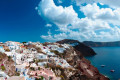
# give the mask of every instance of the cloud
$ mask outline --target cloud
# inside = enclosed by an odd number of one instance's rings
[[[120,22],[120,8],[115,9],[113,10],[110,8],[101,8],[100,10],[99,5],[98,7],[96,3],[92,4],[89,4],[85,6],[82,6],[80,10],[84,12],[85,13],[83,14],[89,18],[94,19],[101,19],[103,21],[116,25],[120,25],[119,20]]]
[[[44,26],[48,27],[52,27],[52,24],[47,24]]]
[[[120,0],[96,0],[96,2],[102,3],[108,5],[113,8],[117,8],[120,7],[120,3],[119,5]]]
[[[113,8],[119,8],[120,6],[119,1],[120,3],[120,0],[75,0],[77,5],[80,6],[82,6],[80,5],[85,3],[88,4],[99,3],[103,5],[103,4],[108,5]]]
[[[58,0],[59,5],[60,4],[64,2],[62,0]]]
[[[41,38],[42,38],[49,41],[55,41],[65,39],[69,37],[65,34],[67,33],[59,33],[61,34],[50,35],[52,34],[46,35],[48,36],[42,35]]]
[[[120,38],[120,30],[117,26],[119,25],[120,25],[119,20],[119,9],[115,9],[113,10],[110,8],[99,8],[99,7],[96,3],[92,4],[88,4],[85,6],[80,6],[80,11],[82,11],[86,17],[82,18],[79,18],[78,15],[73,8],[73,6],[72,5],[68,7],[58,6],[56,6],[53,0],[42,0],[37,8],[39,15],[49,23],[49,22],[54,24],[57,25],[58,29],[59,30],[55,30],[58,31],[57,34],[52,34],[51,31],[48,31],[48,35],[41,35],[42,38],[47,40],[50,41],[55,41],[65,39],[65,38],[70,39],[76,39],[82,41],[86,40],[99,41],[104,41],[119,40]],[[86,3],[93,3],[92,0],[90,0]],[[83,2],[88,0],[81,0],[81,3],[85,3]],[[114,24],[113,25],[113,27],[110,26],[110,23]],[[46,26],[51,26],[50,24],[46,24]],[[116,26],[114,25],[118,25]]]
[[[109,29],[110,28],[109,24],[103,21],[99,20],[94,20],[90,19],[87,17],[85,18],[79,19],[74,22],[73,24],[73,28],[77,28],[81,30],[81,32],[85,32],[93,30],[104,29]]]
[[[62,6],[56,6],[54,2],[52,1],[54,0],[42,0],[39,5],[37,9],[39,14],[40,15],[47,20],[55,24],[59,27],[66,27],[70,24],[74,27],[72,28],[76,28],[91,29],[89,28],[93,29],[106,28],[110,27],[109,26],[107,23],[106,23],[99,20],[96,20],[92,21],[91,19],[85,18],[82,19],[78,18],[78,15],[74,10],[72,6],[67,7],[63,8]],[[100,24],[97,23],[99,22]],[[106,26],[103,26],[104,25]]]
[[[64,39],[74,39],[82,41],[116,41],[120,40],[120,28],[116,27],[109,29],[111,31],[108,32],[104,31],[100,31],[99,35],[97,32],[93,31],[91,31],[87,33],[82,33],[79,31],[72,31],[68,33],[62,33],[53,35],[51,34],[45,36],[45,35],[40,36],[42,37],[42,38],[47,40],[50,41],[56,41]]]
[[[64,8],[61,6],[56,6],[53,0],[42,0],[37,8],[39,15],[41,15],[43,18],[48,20],[48,21],[53,23],[59,26],[66,26],[71,23],[75,20],[76,17],[77,19],[77,15],[78,16],[76,12],[74,11],[73,6],[66,7]]]

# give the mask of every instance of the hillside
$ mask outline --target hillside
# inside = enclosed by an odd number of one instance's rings
[[[57,41],[57,43],[62,44],[67,44],[65,43],[72,45],[69,50],[68,48],[62,56],[63,57],[65,58],[70,65],[74,66],[74,67],[76,71],[76,72],[75,74],[71,76],[69,80],[110,80],[103,75],[99,73],[98,69],[91,65],[90,61],[89,61],[83,57],[83,55],[86,56],[95,55],[95,53],[91,48],[76,40],[72,40],[66,39],[65,40],[59,41]]]
[[[25,79],[26,80],[31,80],[32,77],[32,80],[36,79],[37,80],[44,80],[42,79],[49,80],[109,80],[108,78],[101,74],[98,70],[98,69],[93,66],[92,66],[90,61],[84,58],[83,54],[88,54],[91,52],[89,51],[94,52],[91,48],[77,41],[73,40],[64,40],[70,42],[69,44],[65,44],[61,43],[64,41],[57,43],[53,43],[45,42],[47,43],[31,42],[24,43],[16,42],[9,41],[3,44],[6,45],[9,50],[3,52],[5,53],[0,53],[1,57],[0,55],[1,70],[7,75],[3,78],[7,78],[10,79],[15,76],[21,78],[22,75]],[[7,47],[1,47],[4,49]],[[3,76],[4,76],[4,74],[0,74]],[[17,78],[16,80],[18,80]]]
[[[96,55],[96,54],[93,49],[87,46],[80,42],[76,40],[67,39],[63,39],[65,40],[57,41],[57,43],[64,44],[64,43],[69,44],[75,48],[76,50],[80,51],[83,56],[91,56]]]

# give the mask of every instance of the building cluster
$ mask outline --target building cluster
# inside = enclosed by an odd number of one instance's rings
[[[60,78],[56,76],[53,70],[49,67],[48,66],[47,68],[48,64],[54,63],[55,66],[59,66],[63,68],[71,67],[67,62],[66,60],[58,56],[58,55],[62,55],[66,49],[70,47],[70,45],[66,44],[51,43],[47,43],[47,46],[45,43],[33,42],[26,42],[22,43],[18,42],[9,41],[4,43],[1,42],[0,45],[0,52],[3,54],[5,54],[11,58],[14,61],[15,71],[20,74],[17,76],[10,76],[7,74],[1,69],[0,72],[0,80],[33,80],[37,79],[44,80],[59,80]],[[6,66],[5,68],[7,68]]]

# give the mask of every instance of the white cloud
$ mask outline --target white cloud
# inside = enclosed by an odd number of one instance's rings
[[[52,27],[52,24],[47,24],[44,26],[48,27]]]
[[[42,35],[41,38],[42,38],[49,41],[55,41],[65,39],[69,37],[65,34],[67,33],[61,33],[59,34],[51,35],[51,34],[44,36],[46,35]]]
[[[101,31],[100,34],[101,35],[97,35],[102,38],[100,39],[104,40],[106,37],[106,41],[112,41],[116,40],[116,41],[120,40],[120,28],[116,27],[112,28],[110,28],[112,29],[108,32]]]
[[[59,26],[66,26],[74,21],[75,17],[76,19],[77,17],[78,16],[76,12],[74,11],[73,6],[66,7],[64,8],[61,6],[56,6],[54,2],[52,1],[54,0],[42,0],[37,8],[38,12],[41,16],[49,21],[54,23],[55,24]]]
[[[74,11],[73,6],[65,7],[60,6],[56,6],[53,0],[42,0],[37,8],[39,15],[43,17],[45,20],[54,24],[57,25],[58,29],[61,32],[58,34],[53,34],[49,31],[48,30],[48,35],[43,35],[41,36],[42,38],[50,41],[54,41],[61,40],[67,38],[72,39],[76,39],[82,41],[87,40],[98,41],[102,41],[118,40],[120,39],[120,29],[117,27],[113,27],[115,28],[110,27],[109,23],[115,24],[119,25],[120,23],[118,23],[119,21],[119,9],[117,9],[113,10],[109,8],[101,9],[97,5],[96,3],[92,4],[88,4],[87,6],[83,6],[79,7],[82,8],[79,10],[83,11],[86,17],[84,18],[79,18],[77,13]],[[102,30],[99,33],[95,32],[99,30]],[[110,30],[108,32],[104,31],[106,30]],[[47,24],[48,27],[51,24]],[[85,2],[82,0],[81,0],[82,1],[81,3]],[[91,3],[93,2],[89,2],[87,3]],[[88,0],[91,1],[93,0]]]
[[[103,21],[116,25],[120,25],[119,20],[120,22],[120,8],[118,8],[114,10],[113,10],[110,8],[101,8],[100,10],[99,5],[98,7],[96,3],[93,4],[89,4],[85,6],[82,6],[80,10],[84,12],[85,16],[89,17],[87,18],[96,19],[101,19]]]
[[[67,7],[63,8],[62,6],[56,6],[54,2],[52,1],[54,0],[42,0],[39,5],[38,7],[38,11],[41,16],[55,24],[60,27],[68,27],[66,26],[70,24],[75,28],[83,28],[83,30],[86,29],[95,29],[104,28],[108,28],[109,26],[108,24],[99,20],[96,20],[92,21],[91,19],[85,18],[82,19],[78,18],[78,15],[74,10],[72,6]],[[103,26],[104,25],[106,26]]]
[[[120,39],[120,28],[116,27],[109,29],[111,31],[108,32],[102,31],[101,30],[99,34],[94,31],[91,31],[87,33],[82,33],[79,31],[71,31],[71,32],[67,34],[68,33],[63,33],[52,35],[51,34],[44,36],[42,35],[41,37],[44,39],[51,41],[56,41],[64,39],[74,39],[82,41],[116,41],[114,40],[119,41]]]
[[[85,4],[90,4],[94,3],[94,0],[75,0],[77,5],[80,6],[81,6],[81,4],[87,3]]]
[[[120,7],[120,3],[119,5],[120,1],[120,0],[94,0],[97,2],[102,3],[108,5],[113,8],[117,8]]]
[[[110,28],[109,24],[103,21],[99,20],[95,20],[89,19],[87,17],[85,18],[79,19],[73,23],[73,29],[76,28],[80,29],[82,31],[80,32],[85,32],[93,30],[105,29],[109,29]]]
[[[120,0],[75,0],[77,5],[80,6],[82,5],[80,4],[88,3],[86,4],[98,3],[102,4],[103,6],[103,4],[108,5],[113,8],[119,8],[120,6],[119,2],[120,4]]]
[[[64,2],[62,0],[58,0],[59,5],[60,4]]]

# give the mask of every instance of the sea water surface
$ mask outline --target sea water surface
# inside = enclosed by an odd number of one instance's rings
[[[94,65],[96,68],[97,66],[97,68],[100,72],[101,73],[109,77],[110,79],[111,80],[116,80],[120,79],[120,47],[92,47],[97,54],[97,55],[89,57],[86,57],[87,59],[91,61],[92,65]],[[101,67],[100,65],[107,65],[105,67]],[[110,70],[115,70],[115,72],[110,72]]]

